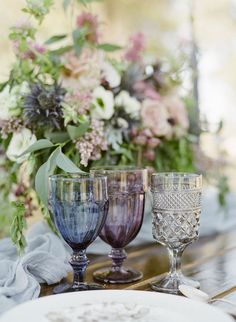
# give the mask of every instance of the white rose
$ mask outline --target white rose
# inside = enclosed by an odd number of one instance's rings
[[[117,118],[117,124],[120,128],[127,129],[129,127],[129,123],[123,118],[119,118],[121,117]]]
[[[119,86],[121,82],[121,77],[117,70],[114,67],[111,63],[107,62],[103,62],[102,67],[102,75],[109,84],[111,88],[114,88]]]
[[[24,155],[20,156],[26,149],[37,141],[36,136],[28,129],[24,128],[19,132],[14,133],[7,150],[6,153],[7,157],[12,161],[14,161],[18,163],[21,163],[29,158],[29,154]]]
[[[111,118],[113,116],[114,112],[114,97],[112,92],[108,90],[105,90],[102,86],[98,86],[93,92],[93,101],[92,101],[94,108],[91,113],[93,118],[99,119],[103,119],[107,120]]]
[[[10,87],[11,86],[7,85],[0,94],[0,119],[3,120],[8,120],[11,118],[12,114],[11,112],[11,108],[13,108],[13,109],[17,107],[17,99],[16,95],[12,95],[10,92]]]
[[[116,96],[115,100],[115,104],[118,106],[122,106],[127,114],[134,118],[137,118],[139,114],[141,108],[141,104],[135,97],[131,97],[129,93],[128,92],[123,90]]]
[[[0,94],[0,119],[3,120],[9,120],[11,117],[19,115],[21,111],[19,105],[19,101],[22,97],[22,96],[30,92],[29,86],[27,82],[24,82],[20,85],[14,86],[11,90],[9,85],[8,84]]]

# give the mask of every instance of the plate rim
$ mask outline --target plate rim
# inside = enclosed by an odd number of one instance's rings
[[[30,300],[17,305],[9,310],[3,313],[0,317],[0,322],[7,322],[8,316],[10,318],[17,314],[17,311],[22,309],[22,307],[30,305],[37,305],[42,302],[48,303],[48,299],[55,299],[67,297],[77,297],[80,295],[85,297],[89,295],[89,294],[93,294],[93,298],[91,298],[91,301],[102,292],[103,294],[107,293],[107,297],[109,298],[109,294],[124,294],[128,295],[128,293],[138,294],[142,294],[148,297],[160,297],[168,299],[175,300],[180,303],[188,303],[192,304],[197,305],[208,310],[215,311],[215,313],[220,313],[223,317],[227,318],[226,322],[234,322],[234,319],[228,314],[219,308],[208,304],[203,302],[197,301],[181,296],[164,293],[141,290],[124,290],[107,289],[103,290],[95,290],[88,292],[87,291],[83,292],[71,292],[54,295],[49,295]],[[152,304],[149,305],[152,306]]]

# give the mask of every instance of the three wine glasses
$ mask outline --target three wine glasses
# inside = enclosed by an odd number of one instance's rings
[[[110,283],[117,284],[134,282],[142,278],[142,273],[132,268],[122,266],[127,255],[124,249],[137,235],[141,228],[144,216],[145,196],[148,186],[148,174],[145,168],[105,166],[93,168],[89,174],[79,174],[53,175],[49,177],[49,209],[52,220],[57,230],[68,245],[72,248],[73,252],[70,262],[74,272],[74,279],[72,284],[61,284],[54,288],[54,293],[88,290],[103,288],[103,283]],[[202,179],[200,175],[185,173],[160,173],[152,175],[150,189],[152,197],[152,229],[154,239],[168,248],[171,264],[169,273],[163,280],[155,282],[151,285],[153,290],[178,294],[178,285],[185,284],[199,287],[198,282],[190,280],[181,273],[181,256],[185,248],[198,237],[199,221],[201,209],[201,189]],[[86,268],[89,262],[86,255],[86,249],[98,236],[112,248],[108,256],[112,261],[111,266],[95,271],[93,275],[95,280],[101,284],[89,284],[85,282],[85,276]]]

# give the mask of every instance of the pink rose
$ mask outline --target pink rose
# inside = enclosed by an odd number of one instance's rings
[[[169,122],[168,123],[169,115],[169,114],[165,106],[162,102],[163,101],[156,100],[152,100],[148,99],[143,101],[141,112],[141,116],[142,120],[144,126],[151,129],[153,133],[157,136],[165,136],[169,137],[171,134],[171,126]]]
[[[183,102],[179,97],[171,96],[172,97],[168,97],[164,98],[164,103],[170,115],[170,118],[173,119],[175,124],[178,125],[184,129],[188,129],[189,125],[189,121],[187,111],[185,106]]]

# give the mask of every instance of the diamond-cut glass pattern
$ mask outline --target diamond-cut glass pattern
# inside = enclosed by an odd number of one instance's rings
[[[175,210],[192,209],[200,207],[201,203],[201,191],[195,191],[191,192],[184,191],[186,192],[177,192],[159,193],[157,192],[153,193],[153,206],[154,208],[170,210]]]
[[[198,238],[199,222],[201,210],[201,190],[189,191],[186,190],[177,192],[176,191],[160,192],[152,192],[153,202],[153,206],[152,210],[153,218],[153,228],[152,230],[154,238],[161,243],[170,247],[178,247],[181,245],[188,244]]]

